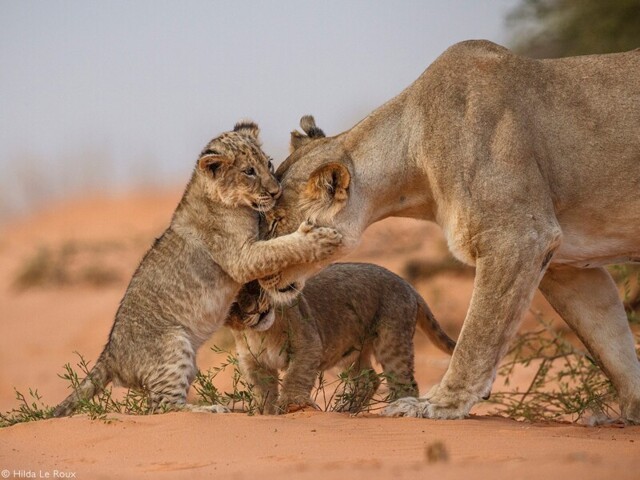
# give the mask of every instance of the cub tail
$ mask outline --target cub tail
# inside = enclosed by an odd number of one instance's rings
[[[440,350],[451,355],[457,343],[445,333],[422,297],[416,292],[416,299],[418,308],[417,317],[417,324],[420,328]]]
[[[104,390],[105,386],[111,381],[111,376],[108,369],[103,355],[101,355],[94,366],[80,383],[73,393],[70,395],[54,409],[53,416],[58,417],[69,416],[75,411],[81,401],[89,399]]]

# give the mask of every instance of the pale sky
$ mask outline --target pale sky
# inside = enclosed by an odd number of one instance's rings
[[[141,184],[185,184],[201,148],[216,135],[231,128],[240,118],[251,118],[261,126],[264,149],[279,163],[287,154],[289,134],[304,114],[311,113],[329,136],[347,129],[375,108],[404,89],[447,47],[463,39],[482,38],[506,44],[505,17],[518,0],[393,0],[276,0],[210,1],[198,0],[46,0],[0,0],[0,216],[28,209],[42,201],[78,193],[84,189],[113,191]]]

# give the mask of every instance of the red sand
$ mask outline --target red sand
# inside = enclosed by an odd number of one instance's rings
[[[314,412],[302,412],[279,417],[254,417],[239,413],[224,415],[176,413],[146,417],[120,415],[110,424],[80,416],[31,423],[0,429],[0,476],[6,468],[10,477],[47,474],[54,479],[55,470],[75,473],[77,478],[182,478],[213,477],[217,479],[272,478],[320,479],[325,478],[412,478],[429,473],[436,478],[640,478],[640,427],[587,427],[559,424],[529,424],[480,415],[464,421],[442,421],[382,418],[376,415],[359,416]],[[114,199],[87,199],[68,203],[6,226],[0,233],[0,310],[2,347],[0,351],[0,412],[16,407],[13,388],[26,392],[36,386],[47,404],[55,404],[67,394],[65,382],[56,377],[65,363],[77,361],[72,352],[79,351],[89,360],[95,360],[103,346],[127,281],[152,239],[166,227],[180,192],[163,193],[151,192]],[[121,272],[121,281],[103,288],[81,285],[17,290],[13,282],[25,263],[41,246],[56,248],[67,243],[118,245],[101,260]],[[375,225],[366,233],[362,246],[350,259],[375,262],[399,273],[410,259],[438,260],[446,250],[438,226],[402,219],[391,219]],[[473,278],[443,275],[427,281],[420,281],[417,286],[446,330],[455,337],[464,317],[472,289]],[[419,333],[416,337],[416,378],[425,392],[445,371],[448,360]],[[202,370],[216,366],[221,359],[204,346],[197,359]],[[427,449],[439,441],[448,459],[429,463]],[[209,343],[231,348],[228,334],[220,331]],[[537,295],[533,306],[552,316],[547,304]],[[223,388],[230,379],[221,378]],[[84,256],[78,262],[92,262]]]

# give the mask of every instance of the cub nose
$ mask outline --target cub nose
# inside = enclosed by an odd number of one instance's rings
[[[271,185],[269,186],[267,190],[270,195],[275,199],[277,199],[281,196],[282,190],[281,186],[280,185],[276,183],[277,184]]]

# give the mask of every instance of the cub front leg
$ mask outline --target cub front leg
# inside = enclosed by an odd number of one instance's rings
[[[459,339],[448,368],[440,384],[435,386],[422,399],[408,398],[400,399],[388,406],[382,413],[388,416],[407,416],[446,419],[465,418],[473,405],[490,393],[500,359],[504,355],[525,311],[529,304],[552,252],[557,245],[557,236],[523,231],[522,235],[511,235],[510,239],[519,238],[537,240],[522,243],[510,241],[501,244],[499,239],[492,239],[491,255],[477,257],[475,285],[470,305]]]
[[[293,265],[323,260],[333,255],[341,244],[342,235],[332,228],[316,226],[308,222],[303,222],[296,232],[264,241],[248,242],[238,248],[231,249],[230,258],[222,265],[226,272],[239,283],[246,283],[255,279],[271,276]]]
[[[276,407],[277,413],[289,413],[308,406],[319,409],[316,403],[310,397],[322,360],[322,343],[316,332],[311,332],[312,328],[305,328],[306,324],[298,325],[300,331],[292,334],[292,342],[293,348],[288,367],[283,378],[282,386]],[[301,318],[299,322],[311,322],[309,318]]]
[[[260,359],[262,352],[253,352],[246,346],[246,340],[241,333],[234,332],[238,353],[239,365],[241,371],[253,386],[257,397],[258,410],[263,414],[271,415],[276,413],[276,401],[278,396],[279,378],[277,370],[266,365]]]

